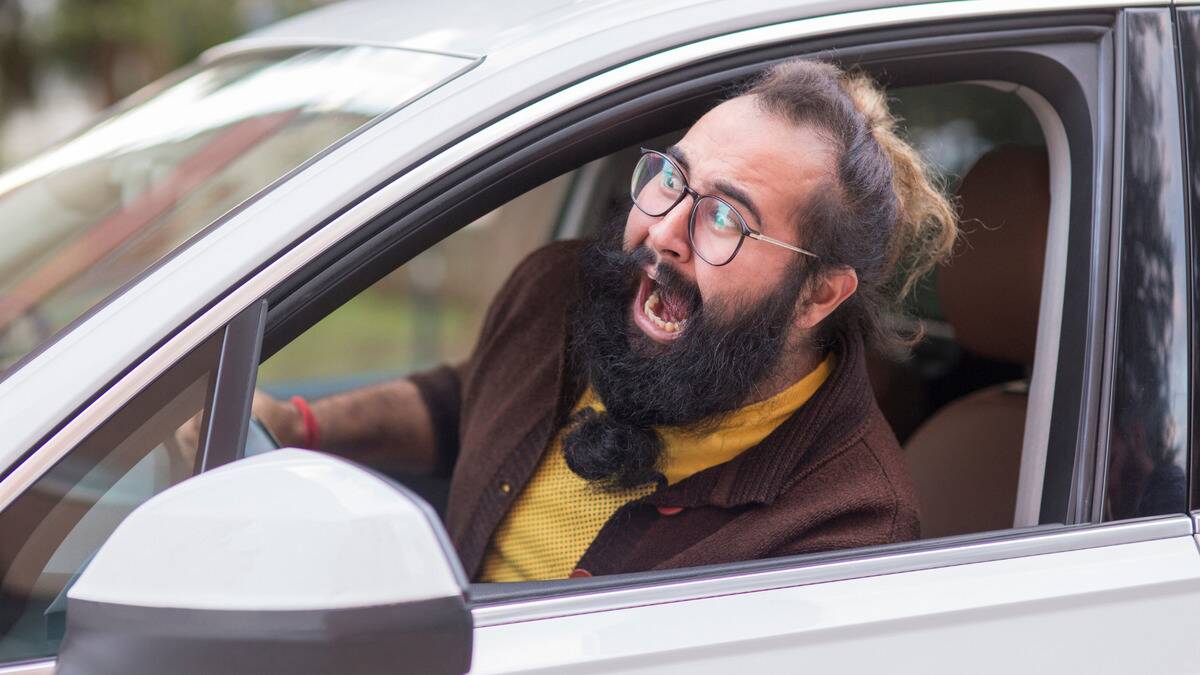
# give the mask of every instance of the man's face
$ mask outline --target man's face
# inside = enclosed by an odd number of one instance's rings
[[[761,110],[750,96],[724,102],[702,117],[678,144],[666,151],[684,171],[687,184],[701,194],[719,195],[736,208],[751,229],[793,245],[804,246],[797,224],[810,194],[826,178],[831,157],[827,144],[811,129],[799,127]],[[664,216],[652,217],[632,206],[626,221],[622,246],[628,252],[644,246],[654,252],[655,262],[646,265],[644,277],[630,304],[634,323],[649,339],[667,344],[681,337],[687,330],[687,307],[668,298],[651,297],[657,285],[652,282],[661,266],[667,266],[698,289],[701,303],[731,312],[753,307],[778,287],[785,274],[794,273],[798,252],[747,238],[731,263],[714,267],[695,255],[688,242],[688,219],[694,199],[687,197]]]
[[[579,476],[611,486],[628,487],[652,481],[664,451],[654,427],[664,425],[691,427],[698,431],[730,411],[764,394],[764,386],[782,371],[794,370],[797,360],[788,355],[803,322],[795,320],[812,304],[803,290],[808,272],[801,254],[748,239],[731,263],[716,268],[693,255],[688,242],[687,225],[690,197],[664,216],[652,218],[633,207],[621,232],[618,224],[591,247],[583,259],[582,274],[585,302],[576,309],[574,333],[583,372],[606,406],[605,414],[580,413],[563,443],[567,463]],[[751,228],[790,243],[798,243],[794,224],[810,187],[820,182],[824,147],[817,138],[759,112],[751,99],[739,99],[723,104],[702,118],[673,151],[687,174],[688,183],[700,193],[720,195],[739,210]]]

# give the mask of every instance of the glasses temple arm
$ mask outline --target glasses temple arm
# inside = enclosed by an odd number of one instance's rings
[[[779,246],[801,254],[809,256],[813,258],[820,258],[816,254],[809,251],[775,239],[763,234],[751,230],[745,234],[754,239]]]

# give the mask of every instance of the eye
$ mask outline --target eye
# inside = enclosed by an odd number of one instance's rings
[[[680,189],[679,180],[673,165],[669,164],[664,164],[661,174],[661,182],[663,187],[676,191]]]
[[[720,231],[725,231],[729,229],[736,228],[735,218],[730,207],[722,203],[718,202],[714,208],[713,217],[713,224],[714,228]]]

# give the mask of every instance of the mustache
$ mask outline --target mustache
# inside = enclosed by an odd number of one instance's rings
[[[647,266],[654,265],[654,282],[661,294],[669,295],[676,303],[686,307],[689,317],[697,315],[702,309],[704,304],[698,285],[686,277],[675,267],[664,260],[657,260],[656,254],[644,244],[630,251],[618,250],[604,250],[599,254],[607,258],[608,263],[621,270],[621,274],[627,279],[626,291],[633,293],[640,282],[642,273]]]

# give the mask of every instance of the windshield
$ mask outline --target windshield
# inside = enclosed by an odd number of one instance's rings
[[[455,57],[385,48],[356,46],[266,51],[226,58],[159,87],[152,95],[123,108],[80,135],[0,176],[0,322],[0,373],[230,209],[345,136],[465,68],[471,61]]]

